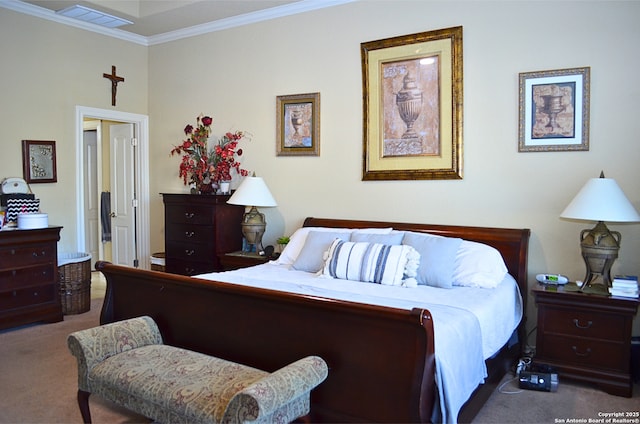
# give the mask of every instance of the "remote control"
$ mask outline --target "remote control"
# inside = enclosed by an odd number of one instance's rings
[[[566,276],[558,274],[538,274],[536,277],[537,281],[544,284],[549,284],[562,285],[567,284],[569,280]]]

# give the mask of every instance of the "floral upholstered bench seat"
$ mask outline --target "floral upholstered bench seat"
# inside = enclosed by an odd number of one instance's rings
[[[84,422],[91,422],[88,400],[90,394],[95,394],[161,423],[273,423],[290,422],[310,413],[310,392],[326,378],[328,371],[326,363],[316,355],[303,358],[272,373],[203,354],[163,344],[157,325],[150,317],[140,317],[73,333],[68,337],[68,346],[78,363],[78,402]]]

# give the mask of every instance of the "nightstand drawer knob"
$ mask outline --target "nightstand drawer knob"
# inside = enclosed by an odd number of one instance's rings
[[[190,238],[194,236],[196,234],[192,231],[185,231],[185,236],[188,238]]]
[[[585,357],[590,355],[591,351],[590,347],[589,349],[588,347],[585,352],[578,352],[578,350],[576,346],[572,346],[572,350],[573,350],[576,356],[578,356]]]
[[[576,327],[582,329],[587,329],[591,327],[593,323],[591,320],[588,321],[586,325],[581,325],[578,319],[573,319],[573,322]]]
[[[185,218],[187,219],[191,219],[196,215],[193,213],[186,212],[185,214]]]

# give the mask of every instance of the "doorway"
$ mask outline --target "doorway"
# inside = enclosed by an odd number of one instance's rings
[[[77,175],[77,249],[82,252],[97,251],[98,259],[108,260],[115,263],[113,258],[118,257],[122,265],[133,266],[149,269],[150,264],[149,217],[149,177],[148,154],[148,117],[144,115],[76,106],[76,133],[77,147],[76,151]],[[133,213],[127,219],[131,220],[130,233],[122,234],[117,247],[121,251],[116,255],[110,256],[102,243],[97,246],[91,246],[92,234],[87,233],[95,231],[95,210],[96,187],[102,187],[101,178],[103,167],[107,167],[120,181],[128,181],[130,188],[125,196],[133,194],[129,202]],[[122,168],[113,168],[114,161],[105,162],[99,153],[95,154],[95,158],[87,159],[85,145],[85,130],[89,129],[86,124],[86,120],[97,121],[109,121],[123,128],[133,128],[131,142],[132,153],[126,157],[130,162],[117,161]],[[96,165],[93,170],[90,160],[95,161]],[[110,215],[116,214],[116,221],[118,211],[113,211]],[[97,173],[98,177],[86,178]],[[98,130],[98,144],[100,144],[100,135]],[[118,208],[123,203],[119,199]],[[126,171],[128,175],[119,175]],[[133,151],[133,145],[135,145],[135,155]]]

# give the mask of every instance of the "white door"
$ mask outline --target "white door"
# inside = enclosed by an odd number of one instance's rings
[[[99,258],[99,250],[100,244],[99,233],[100,229],[99,222],[99,216],[98,169],[97,130],[85,130],[83,133],[83,139],[84,147],[83,151],[85,168],[84,169],[84,178],[85,182],[84,187],[85,217],[85,245],[87,252],[91,254],[91,268],[93,271],[96,260]]]
[[[138,266],[136,231],[136,204],[135,181],[136,177],[135,166],[135,147],[134,128],[133,124],[110,125],[110,153],[111,218],[112,252],[112,260],[114,264],[128,266]]]

